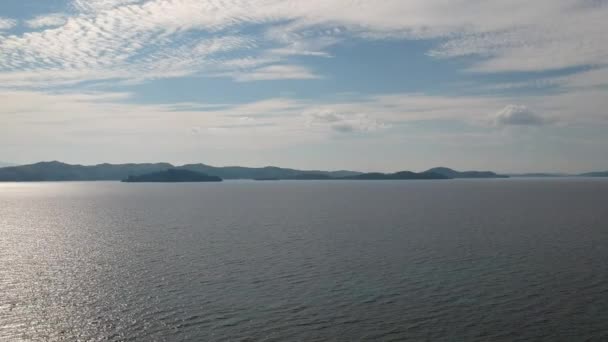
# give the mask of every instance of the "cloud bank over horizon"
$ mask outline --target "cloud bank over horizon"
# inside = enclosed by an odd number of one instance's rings
[[[422,168],[439,164],[491,166],[508,169],[577,171],[601,167],[607,159],[608,138],[601,133],[608,125],[608,1],[553,0],[431,1],[273,0],[67,0],[43,7],[33,0],[25,0],[20,4],[0,5],[0,90],[2,125],[0,129],[0,159],[20,162],[37,158],[92,161],[91,150],[110,161],[134,159],[262,164],[287,164],[302,167],[316,167],[333,162],[337,168],[393,169],[398,168]],[[362,162],[359,151],[385,156],[386,161],[374,156]],[[511,166],[503,160],[515,156],[518,160]],[[120,148],[120,157],[110,154]]]

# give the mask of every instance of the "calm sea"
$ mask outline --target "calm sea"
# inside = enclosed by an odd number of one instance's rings
[[[58,183],[0,184],[0,341],[362,341],[608,341],[608,179],[507,180],[367,182],[363,181],[241,182],[190,184]]]

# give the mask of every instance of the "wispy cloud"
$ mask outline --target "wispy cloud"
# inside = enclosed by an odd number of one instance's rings
[[[74,0],[72,3],[72,7],[77,10],[82,12],[89,13],[93,13],[111,9],[124,5],[142,3],[146,0]]]
[[[579,73],[566,77],[560,78],[559,80],[562,85],[574,88],[604,87],[608,86],[608,67],[604,67],[602,68],[597,68]]]
[[[53,13],[55,14],[50,14],[36,17],[27,21],[26,20],[26,25],[31,28],[36,29],[42,28],[55,27],[63,25],[67,22],[67,15],[60,13]]]
[[[608,58],[607,24],[608,8],[605,2],[570,0],[507,1],[495,0],[481,2],[465,1],[392,0],[382,1],[314,0],[310,1],[282,0],[247,1],[149,0],[73,0],[71,16],[49,15],[32,19],[28,23],[32,28],[51,27],[55,29],[7,37],[0,41],[0,73],[22,72],[36,74],[41,72],[72,75],[74,81],[95,80],[105,73],[118,78],[131,79],[143,69],[157,77],[176,77],[195,74],[218,74],[230,67],[223,62],[236,59],[223,51],[200,53],[197,47],[231,36],[249,40],[250,44],[234,46],[240,60],[274,59],[271,65],[249,69],[242,67],[229,70],[237,81],[295,78],[308,79],[319,76],[302,69],[295,70],[289,58],[299,55],[326,57],[332,55],[326,50],[347,37],[358,36],[368,39],[440,39],[444,42],[428,53],[431,57],[444,58],[476,55],[484,58],[470,68],[479,72],[534,71],[585,65],[603,65]],[[253,25],[262,25],[262,33],[254,36],[245,33]],[[12,28],[16,23],[11,19],[0,19],[0,28]]]
[[[0,17],[0,31],[4,30],[8,30],[12,28],[17,25],[17,21],[13,19],[6,18]]]
[[[236,80],[240,82],[260,81],[267,80],[278,80],[301,79],[299,80],[308,79],[317,79],[321,77],[305,67],[294,65],[271,65],[243,72],[235,72],[226,75],[232,76]]]
[[[308,125],[312,127],[326,127],[336,132],[341,133],[368,132],[379,130],[379,129],[388,127],[388,125],[372,118],[364,114],[351,113],[347,114],[338,113],[330,109],[314,109],[304,113],[304,115],[307,119]]]

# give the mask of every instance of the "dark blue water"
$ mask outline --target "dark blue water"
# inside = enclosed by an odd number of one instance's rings
[[[404,181],[400,182],[226,182],[219,184],[134,184],[108,183],[0,184],[0,341],[26,340],[41,341],[165,341],[608,341],[608,180],[553,179],[537,180]]]

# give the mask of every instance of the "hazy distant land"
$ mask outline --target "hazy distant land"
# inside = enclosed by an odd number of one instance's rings
[[[608,171],[604,171],[602,172],[593,172],[581,174],[581,176],[588,177],[608,177]]]
[[[223,180],[216,176],[210,176],[199,172],[181,169],[169,169],[165,171],[157,172],[136,176],[130,176],[122,182],[132,183],[153,182],[170,182],[174,183],[183,182],[220,182]]]
[[[18,166],[16,164],[5,162],[0,161],[0,168],[10,167],[14,166]]]
[[[180,181],[180,176],[184,176],[187,180],[194,173],[178,173],[168,170],[187,170],[208,177],[216,177],[220,179],[283,180],[413,180],[498,178],[519,177],[552,177],[573,176],[596,177],[608,177],[608,172],[595,172],[576,175],[568,175],[553,173],[541,173],[504,175],[489,171],[458,171],[445,167],[436,167],[423,172],[401,171],[393,173],[367,173],[344,170],[337,171],[301,170],[269,166],[260,168],[235,166],[217,167],[204,164],[192,164],[177,166],[168,163],[114,164],[102,164],[89,166],[68,164],[56,161],[17,166],[0,167],[0,182],[57,181],[130,181],[137,181],[144,178],[134,178],[144,176],[153,178],[159,177],[157,181],[162,181],[163,177],[168,177],[166,181]],[[174,176],[178,176],[174,180],[169,180]]]
[[[427,173],[431,172],[445,176],[449,178],[510,178],[506,175],[501,175],[491,171],[458,171],[445,167],[436,167],[426,171]]]
[[[188,170],[225,179],[297,179],[309,175],[322,175],[331,178],[341,178],[360,174],[359,172],[345,171],[336,171],[300,170],[285,168],[273,167],[253,168],[233,166],[225,167],[216,167],[203,164],[193,164],[177,166],[167,163],[117,164],[102,164],[90,166],[68,164],[56,161],[11,167],[0,168],[0,181],[119,181],[124,180],[131,176],[139,176],[158,172],[162,172],[172,169]]]

